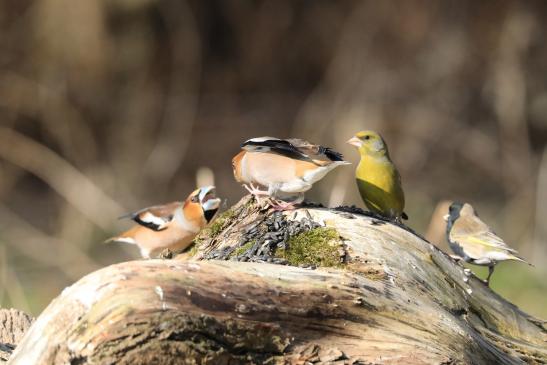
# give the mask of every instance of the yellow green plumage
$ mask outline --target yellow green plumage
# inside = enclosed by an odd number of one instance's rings
[[[363,131],[358,133],[351,139],[347,142],[358,148],[361,158],[356,170],[356,179],[358,188],[361,196],[367,207],[372,211],[388,218],[399,220],[406,217],[403,211],[405,203],[404,194],[399,173],[390,158],[388,151],[387,146],[382,138],[378,133],[371,131]]]

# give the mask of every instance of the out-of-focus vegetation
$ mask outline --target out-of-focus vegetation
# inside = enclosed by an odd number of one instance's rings
[[[264,135],[301,137],[337,148],[353,163],[359,156],[343,142],[360,129],[376,129],[384,135],[403,178],[411,227],[424,233],[436,203],[444,198],[471,201],[486,222],[536,266],[502,263],[493,277],[493,289],[535,315],[547,317],[546,257],[547,215],[547,3],[540,1],[311,1],[39,0],[1,1],[0,7],[0,304],[37,313],[66,286],[99,267],[139,256],[130,246],[100,244],[105,238],[130,224],[116,219],[122,213],[155,203],[184,198],[195,186],[199,167],[211,167],[219,193],[232,205],[245,192],[232,179],[230,160],[245,138]],[[307,197],[330,205],[361,203],[353,178],[353,167],[340,168],[315,186]],[[446,248],[442,233],[427,237]]]

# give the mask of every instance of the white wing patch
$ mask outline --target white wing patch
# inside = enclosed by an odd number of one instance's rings
[[[280,139],[275,137],[271,137],[266,136],[262,137],[258,137],[252,138],[246,141],[245,143],[252,142],[263,142],[269,140],[282,140]]]
[[[171,222],[168,219],[156,216],[149,212],[145,212],[144,214],[140,215],[139,219],[143,222],[157,226],[156,230],[161,230],[166,228],[167,223]]]

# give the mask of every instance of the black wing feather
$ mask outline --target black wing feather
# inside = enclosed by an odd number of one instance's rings
[[[161,231],[167,229],[167,227],[165,227],[161,228],[161,226],[152,222],[150,222],[144,221],[140,219],[140,215],[137,215],[131,218],[135,221],[135,222],[139,224],[155,231]],[[172,216],[168,216],[169,220],[170,220],[174,217]]]
[[[153,206],[141,209],[135,212],[129,213],[119,217],[119,219],[128,218],[143,226],[156,231],[162,231],[168,227],[163,227],[162,228],[163,224],[158,224],[153,222],[142,220],[141,215],[148,213],[162,220],[166,223],[172,220],[175,214],[166,214],[171,211],[178,205],[183,204],[180,202],[173,202],[168,204],[162,205]]]
[[[331,148],[320,146],[320,152],[323,154],[332,161],[344,161],[343,159],[343,155],[340,153],[331,149]]]
[[[311,158],[309,156],[303,153],[288,141],[279,139],[270,139],[261,141],[249,140],[242,144],[242,147],[250,147],[251,149],[254,147],[265,147],[279,154],[287,157],[292,158],[303,160],[308,160]]]
[[[312,159],[309,154],[302,151],[310,152],[310,153],[324,156],[333,161],[343,161],[343,155],[340,153],[328,147],[317,145],[313,145],[306,141],[298,139],[287,140],[277,139],[267,139],[263,140],[249,140],[242,144],[242,148],[246,147],[251,150],[254,148],[265,148],[287,157],[302,160],[312,161]],[[295,146],[292,142],[297,144],[304,143],[302,146]]]

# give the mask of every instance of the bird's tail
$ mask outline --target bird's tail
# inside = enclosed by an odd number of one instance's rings
[[[350,165],[352,163],[344,160],[340,160],[342,161],[333,161],[329,163],[326,167],[328,167],[329,170],[331,170],[338,166],[346,165]]]
[[[115,242],[125,243],[132,244],[136,244],[135,240],[133,238],[120,236],[113,236],[115,237],[111,237],[103,241],[103,244],[107,244]]]
[[[104,244],[109,244],[117,241],[118,237],[111,237],[107,239],[102,242]]]
[[[511,260],[513,260],[525,263],[533,267],[535,266],[533,264],[518,256],[514,254],[511,254],[510,257]]]
[[[327,169],[329,171],[333,169],[338,166],[351,164],[352,163],[344,160],[334,161],[327,160],[329,161],[321,160],[312,160],[315,164],[323,169]]]
[[[343,161],[343,155],[340,153],[327,147],[320,146],[319,148],[319,152],[323,154],[327,157],[332,161]]]

